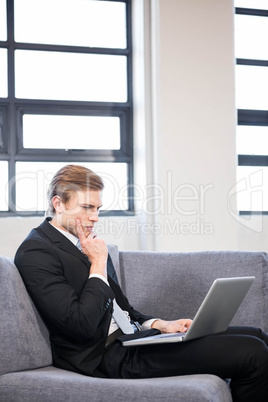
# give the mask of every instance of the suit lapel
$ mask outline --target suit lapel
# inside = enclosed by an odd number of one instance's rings
[[[47,217],[39,227],[38,229],[40,229],[49,239],[52,242],[58,247],[68,253],[77,257],[81,260],[88,265],[89,261],[87,257],[66,237],[55,228],[48,222],[52,219]]]

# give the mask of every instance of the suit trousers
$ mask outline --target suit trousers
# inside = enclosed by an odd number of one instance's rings
[[[234,401],[253,402],[262,402],[267,401],[268,395],[268,336],[261,329],[249,327],[231,327],[225,332],[220,334],[208,336],[191,341],[172,343],[125,347],[118,339],[105,353],[98,369],[108,378],[149,378],[174,376],[192,374],[213,374],[225,379],[230,379],[230,387]]]

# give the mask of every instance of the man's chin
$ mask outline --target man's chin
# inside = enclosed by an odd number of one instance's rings
[[[75,227],[76,226],[70,225],[66,228],[67,231],[77,237],[79,237],[78,235],[77,228]],[[92,233],[92,230],[88,230],[87,227],[83,226],[82,225],[84,233],[84,234],[86,238]]]
[[[69,232],[79,238],[78,232],[77,232],[76,228],[71,228],[67,230],[69,231]],[[84,229],[84,234],[86,238],[90,235],[90,232],[88,230]]]
[[[78,237],[77,231],[76,228],[72,227],[67,227],[66,230],[71,234],[77,237]]]

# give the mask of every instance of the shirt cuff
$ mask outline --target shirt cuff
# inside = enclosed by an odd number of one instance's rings
[[[159,318],[153,318],[155,319],[151,319],[146,321],[142,324],[142,330],[146,330],[151,329],[151,325],[152,325],[154,321],[159,320]]]
[[[109,287],[109,284],[107,280],[103,275],[99,274],[91,274],[88,279],[94,278],[98,278],[105,282]]]

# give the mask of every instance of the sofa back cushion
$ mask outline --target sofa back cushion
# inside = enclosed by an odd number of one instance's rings
[[[268,258],[266,253],[256,252],[216,251],[214,252],[166,253],[144,252],[120,252],[120,259],[121,281],[122,287],[131,304],[141,312],[165,319],[193,318],[211,285],[215,278],[224,277],[249,276],[254,275],[256,278],[233,320],[231,325],[251,325],[261,327],[268,332]]]
[[[118,246],[113,244],[107,244],[108,251],[112,260],[115,271],[116,277],[118,283],[121,284],[121,275],[119,263],[119,253]]]
[[[6,257],[0,256],[0,357],[0,375],[5,373],[24,370],[37,368],[47,366],[52,364],[52,358],[48,332],[33,304],[26,290],[19,273],[12,260]]]

